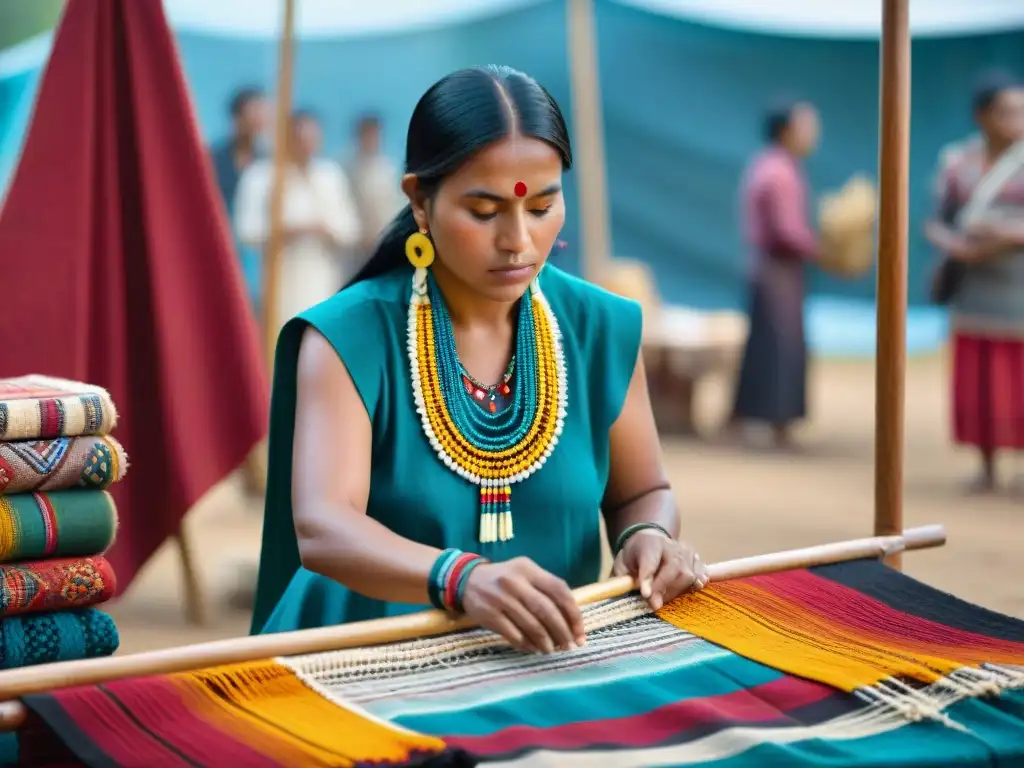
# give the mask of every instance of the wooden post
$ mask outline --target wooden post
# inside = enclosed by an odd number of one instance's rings
[[[903,525],[904,416],[905,394],[907,286],[909,217],[908,204],[910,105],[910,55],[909,0],[883,0],[883,11],[880,50],[880,120],[879,175],[880,181],[878,241],[875,463],[875,535],[886,535],[901,532]],[[898,553],[889,559],[890,566],[901,567]]]
[[[268,238],[263,255],[262,317],[268,363],[272,372],[277,333],[280,320],[276,315],[276,302],[281,264],[280,254],[284,244],[283,217],[284,180],[287,169],[293,75],[293,49],[295,10],[295,0],[283,0],[283,24],[278,50],[278,67],[275,100],[276,113],[274,139],[273,176],[269,208],[270,224]]]
[[[174,540],[177,548],[182,569],[184,584],[186,616],[188,621],[196,626],[202,627],[207,625],[209,619],[206,597],[195,560],[193,542],[186,530],[186,524],[183,519]]]
[[[581,245],[580,252],[582,273],[586,279],[594,280],[612,257],[611,234],[606,186],[606,174],[596,35],[593,0],[567,0],[567,24],[574,140],[574,155],[578,184]]]

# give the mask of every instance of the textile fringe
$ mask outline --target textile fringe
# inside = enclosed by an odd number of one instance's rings
[[[849,692],[871,703],[897,709],[908,720],[933,719],[952,725],[941,711],[960,699],[995,694],[1014,688],[1024,688],[1024,644],[965,631],[895,610],[853,589],[805,571],[794,571],[711,585],[700,592],[681,597],[656,612],[661,619],[754,661]]]
[[[401,764],[409,760],[412,755],[439,752],[446,748],[440,739],[414,733],[379,720],[345,703],[330,700],[306,685],[287,666],[269,660],[249,664],[218,667],[171,676],[171,681],[195,715],[283,765],[323,766],[356,765],[366,763]]]

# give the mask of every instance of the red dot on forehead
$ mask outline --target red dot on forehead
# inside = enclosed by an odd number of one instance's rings
[[[521,181],[517,181],[514,187],[514,192],[516,196],[521,198],[526,196],[527,192],[527,187],[525,183]]]

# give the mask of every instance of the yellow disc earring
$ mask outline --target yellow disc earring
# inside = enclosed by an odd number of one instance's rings
[[[411,234],[407,239],[405,245],[405,253],[410,264],[417,269],[425,269],[431,266],[435,257],[435,251],[432,243],[424,229]]]

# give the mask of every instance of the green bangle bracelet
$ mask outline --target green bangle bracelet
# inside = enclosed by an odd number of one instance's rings
[[[656,530],[664,534],[668,539],[673,540],[674,538],[667,529],[657,523],[649,522],[641,522],[629,526],[621,532],[616,541],[613,550],[614,555],[618,555],[630,538],[636,533],[644,529]]]

